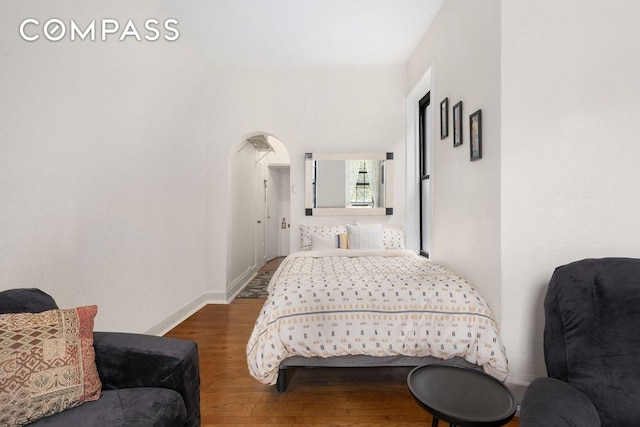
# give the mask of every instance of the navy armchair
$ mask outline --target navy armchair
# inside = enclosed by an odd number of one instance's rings
[[[197,345],[192,341],[138,334],[103,332],[93,332],[95,362],[102,386],[102,392],[100,398],[40,419],[28,425],[33,427],[52,426],[156,426],[195,427],[200,426],[200,394],[199,359]],[[38,289],[13,289],[0,292],[0,314],[11,313],[39,313],[58,308],[52,297]]]
[[[548,377],[535,379],[526,390],[521,406],[520,427],[543,426],[547,427],[574,426],[586,427],[597,426],[640,426],[640,360],[637,355],[640,351],[640,259],[622,258],[605,258],[579,261],[557,268],[550,281],[544,303],[545,314],[544,351]]]

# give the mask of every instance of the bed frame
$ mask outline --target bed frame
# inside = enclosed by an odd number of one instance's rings
[[[483,369],[479,366],[468,362],[462,358],[458,357],[449,360],[445,360],[432,357],[390,356],[379,357],[359,355],[352,355],[348,356],[342,356],[325,358],[317,357],[310,358],[299,356],[290,357],[286,359],[281,363],[279,368],[276,386],[279,393],[285,392],[288,386],[287,377],[287,368],[308,367],[356,368],[365,367],[413,367],[439,363],[471,368],[481,370]]]

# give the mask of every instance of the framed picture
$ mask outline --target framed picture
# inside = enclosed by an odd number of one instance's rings
[[[477,110],[477,111],[470,115],[470,161],[481,159],[482,157],[482,131],[481,110]]]
[[[453,106],[453,146],[455,147],[459,146],[463,144],[462,129],[462,100]]]
[[[440,139],[444,139],[448,137],[448,98],[445,98],[440,104],[440,112],[441,126]]]

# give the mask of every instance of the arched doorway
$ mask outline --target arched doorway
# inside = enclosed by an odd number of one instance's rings
[[[229,156],[229,220],[227,272],[227,293],[232,295],[243,286],[250,277],[255,273],[269,260],[278,256],[285,256],[289,253],[290,183],[289,172],[290,160],[288,151],[283,143],[276,137],[266,133],[258,132],[251,134],[234,145]]]

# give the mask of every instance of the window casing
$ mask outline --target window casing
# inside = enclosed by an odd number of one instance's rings
[[[430,177],[429,158],[431,138],[432,111],[429,91],[418,103],[419,118],[418,125],[419,163],[419,175],[418,173],[420,201],[419,206],[420,212],[419,217],[420,239],[420,255],[429,258],[429,232],[430,196],[430,190],[429,181]]]

